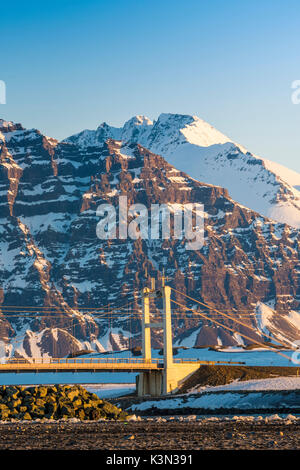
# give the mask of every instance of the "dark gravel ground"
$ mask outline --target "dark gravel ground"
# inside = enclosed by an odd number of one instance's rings
[[[0,424],[0,450],[157,450],[218,450],[223,449],[250,450],[293,450],[300,449],[300,423],[285,424],[284,422],[272,423],[220,422],[205,422],[201,421],[191,422],[160,422],[141,420],[143,421],[125,423],[117,422],[43,423],[14,423]]]

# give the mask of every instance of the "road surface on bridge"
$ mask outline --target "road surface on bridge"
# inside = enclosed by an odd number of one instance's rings
[[[43,372],[137,372],[147,372],[164,369],[164,364],[162,359],[152,359],[146,362],[144,359],[126,358],[119,359],[109,358],[111,359],[101,358],[32,358],[28,359],[12,359],[4,363],[0,363],[0,373]],[[179,364],[213,365],[217,362],[207,361],[174,359],[174,365]]]

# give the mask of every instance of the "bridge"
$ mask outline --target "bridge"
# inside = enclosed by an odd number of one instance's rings
[[[160,359],[153,359],[147,362],[143,359],[133,358],[113,358],[109,359],[103,358],[30,358],[29,360],[25,359],[12,359],[7,362],[0,365],[0,373],[24,373],[29,372],[33,373],[50,372],[131,372],[136,373],[156,371],[160,371],[164,369],[164,362]],[[187,364],[196,365],[213,365],[217,363],[225,363],[221,361],[199,361],[196,359],[182,360],[184,359],[176,359],[172,362],[177,365]]]
[[[184,380],[196,371],[203,365],[226,364],[226,361],[202,361],[190,359],[186,360],[174,358],[173,353],[171,317],[171,287],[166,286],[163,278],[162,289],[155,289],[154,281],[151,288],[145,287],[142,291],[143,310],[142,315],[142,358],[94,358],[88,357],[82,358],[47,358],[11,359],[4,363],[0,364],[0,373],[51,372],[133,372],[138,373],[137,380],[137,392],[139,396],[151,395],[157,396],[174,392],[180,384]],[[158,328],[163,330],[163,359],[154,359],[151,355],[151,328]],[[162,298],[163,302],[163,309],[162,322],[153,323],[150,319],[150,312],[149,307],[151,298],[155,299]],[[251,326],[233,317],[178,291],[176,292],[235,322],[255,331]],[[202,317],[235,333],[234,329],[205,314],[191,309],[172,299],[172,302],[187,310],[198,314]],[[290,357],[266,344],[257,341],[258,344],[279,354],[290,360]],[[251,340],[251,337],[239,331],[240,336]],[[232,365],[240,363],[229,362]]]

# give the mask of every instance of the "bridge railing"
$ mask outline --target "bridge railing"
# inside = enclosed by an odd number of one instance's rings
[[[155,364],[159,367],[163,367],[164,362],[163,358],[154,358],[145,360],[144,358],[111,358],[97,358],[86,357],[82,358],[27,358],[29,359],[21,358],[11,358],[1,364],[19,365],[17,364],[138,364]],[[182,359],[184,358],[174,358],[173,360],[174,364],[201,364],[205,365],[224,364],[232,364],[230,365],[244,364],[244,362],[210,361],[201,360],[192,358]]]
[[[162,362],[162,360],[154,358],[150,360],[146,361],[142,358],[27,358],[11,358],[3,363],[12,364],[24,364],[28,363],[35,364],[89,364],[101,364],[99,363],[108,364],[125,364],[132,363],[136,364],[151,363],[156,364]]]
[[[12,364],[24,364],[28,363],[35,364],[101,364],[155,364],[159,365],[163,363],[163,358],[154,358],[146,360],[142,358],[115,358],[109,357],[111,358],[27,358],[13,358],[1,363]],[[189,363],[202,362],[196,359],[187,359],[189,360],[175,358],[173,363]],[[202,361],[205,363],[208,361]]]

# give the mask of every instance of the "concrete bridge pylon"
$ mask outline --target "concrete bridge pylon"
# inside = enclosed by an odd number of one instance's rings
[[[151,349],[151,328],[158,328],[163,329],[163,333],[164,345],[163,366],[161,370],[143,372],[139,374],[137,382],[137,388],[138,396],[150,395],[155,396],[171,393],[176,389],[181,381],[193,373],[199,368],[199,364],[195,363],[174,363],[173,356],[172,331],[171,312],[171,287],[165,285],[164,281],[161,289],[156,290],[153,281],[151,289],[146,287],[142,291],[143,312],[142,323],[142,351],[144,362],[152,362]],[[151,323],[149,306],[150,304],[150,298],[163,298],[163,317],[162,322]]]

